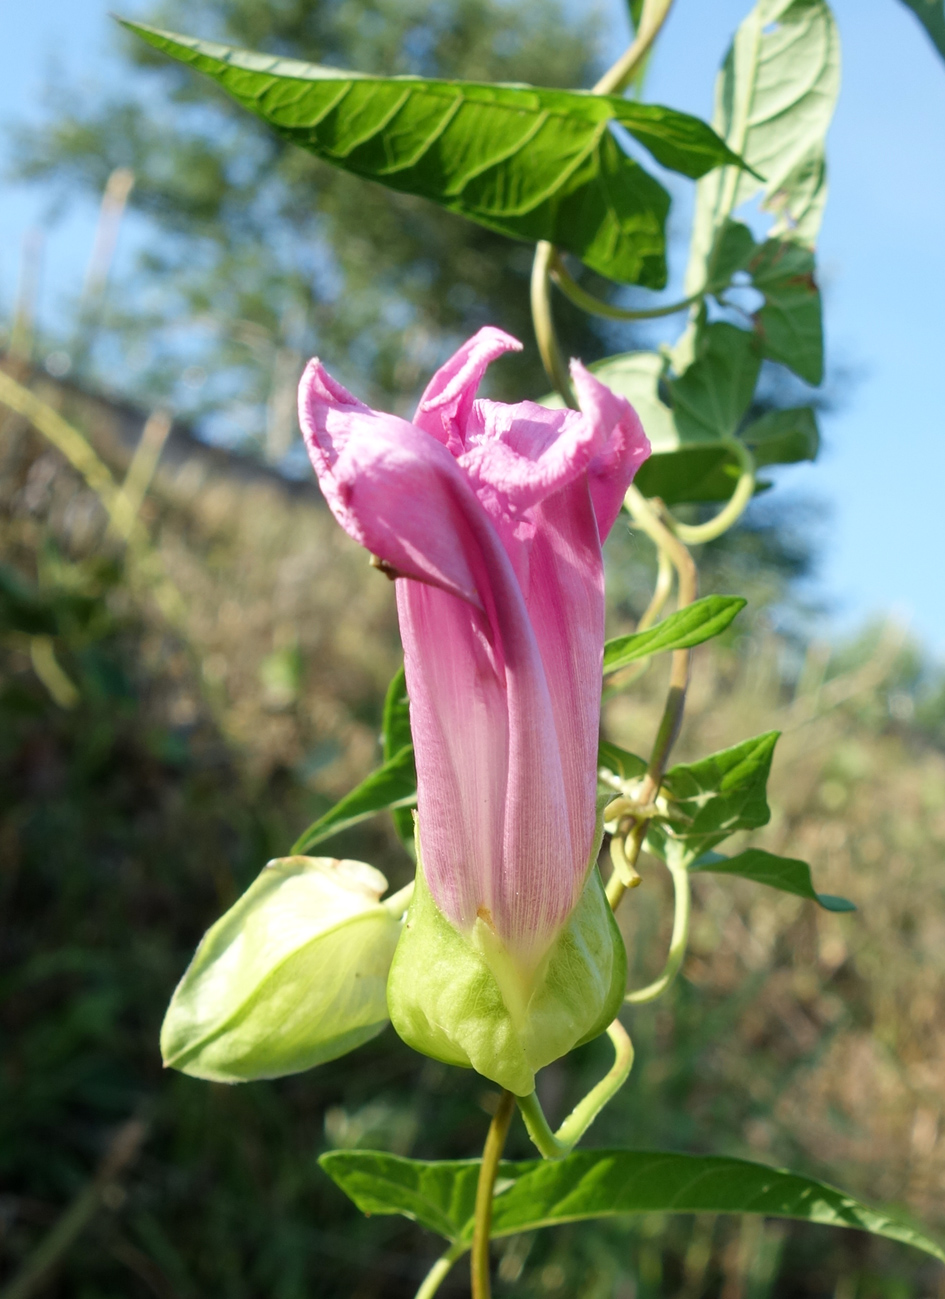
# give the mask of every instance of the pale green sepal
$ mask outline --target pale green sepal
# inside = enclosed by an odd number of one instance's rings
[[[397,1032],[414,1049],[447,1063],[469,1067],[519,1096],[528,1095],[534,1088],[536,1071],[604,1030],[612,1022],[622,1002],[626,979],[626,952],[595,865],[590,871],[580,901],[538,968],[525,977],[481,920],[468,938],[455,929],[437,907],[419,867],[416,888],[387,982],[390,1017]]]
[[[172,998],[161,1031],[161,1050],[165,1065],[207,1080],[231,1083],[296,1073],[341,1056],[378,1034],[387,1025],[386,980],[402,925],[379,900],[388,887],[383,874],[366,864],[347,860],[294,856],[271,861],[241,898],[208,930]]]

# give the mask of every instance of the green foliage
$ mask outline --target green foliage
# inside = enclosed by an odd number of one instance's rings
[[[599,747],[598,760],[598,766],[609,771],[622,780],[631,780],[644,774],[647,764],[644,760],[609,741],[601,740]]]
[[[736,207],[760,193],[764,207],[779,217],[772,235],[812,248],[820,223],[826,194],[824,142],[839,87],[839,43],[833,17],[825,0],[759,0],[736,34],[717,82],[713,126],[765,181],[759,181],[753,173],[716,172],[699,183],[687,285],[691,293],[715,278],[710,258],[721,227]]]
[[[635,482],[645,496],[657,496],[668,505],[728,500],[741,473],[738,458],[725,441],[735,435],[751,450],[759,467],[815,458],[820,445],[814,411],[810,406],[770,411],[745,425],[744,420],[754,398],[760,360],[758,337],[721,321],[700,331],[700,356],[681,377],[668,383],[664,378],[666,360],[656,352],[636,352],[611,356],[589,367],[610,388],[632,402],[645,426],[654,452],[636,474]],[[555,399],[545,398],[545,404],[556,405]]]
[[[500,1237],[560,1223],[613,1215],[661,1212],[747,1213],[798,1219],[818,1224],[858,1229],[912,1245],[945,1263],[945,1248],[906,1224],[872,1209],[833,1187],[803,1176],[736,1159],[673,1153],[606,1149],[577,1151],[560,1160],[502,1163],[493,1213],[493,1236]],[[403,1214],[455,1243],[471,1242],[478,1161],[428,1164],[371,1151],[331,1152],[320,1159],[321,1166],[366,1214]]]
[[[672,614],[651,629],[606,641],[604,649],[603,670],[606,675],[630,663],[657,653],[695,646],[718,635],[728,627],[748,601],[740,597],[720,596],[707,596]]]
[[[709,851],[691,864],[690,871],[737,875],[816,902],[828,911],[845,912],[856,910],[855,905],[846,899],[834,895],[819,893],[814,890],[809,865],[801,860],[782,857],[757,848],[751,848],[731,858]]]
[[[765,295],[765,303],[754,318],[764,355],[786,365],[808,384],[817,385],[823,380],[823,334],[820,293],[813,278],[814,256],[808,248],[792,241],[769,239],[757,249],[748,266],[754,287]]]
[[[609,97],[528,87],[406,78],[379,78],[254,54],[131,23],[129,28],[162,52],[205,73],[287,139],[337,166],[400,191],[423,197],[496,231],[527,240],[548,240],[571,252],[611,279],[661,288],[666,280],[664,225],[669,202],[665,189],[617,147],[608,123],[620,123],[664,165],[694,178],[736,158],[703,122],[672,110]]]
[[[674,419],[680,443],[727,440],[733,437],[754,393],[760,367],[760,356],[752,335],[728,323],[716,322],[698,330],[695,359],[682,375],[670,383]]]
[[[41,124],[18,129],[15,166],[20,178],[50,183],[64,202],[80,197],[97,203],[111,169],[128,166],[136,175],[128,206],[140,251],[131,270],[117,266],[92,363],[100,375],[140,400],[165,402],[223,437],[257,444],[278,430],[280,402],[290,413],[284,436],[294,436],[291,395],[305,356],[317,353],[346,384],[374,406],[404,413],[435,367],[482,322],[494,323],[529,342],[528,284],[531,256],[527,248],[412,197],[364,182],[286,143],[267,124],[130,34],[120,46],[123,66],[94,89],[56,86]],[[432,7],[427,0],[346,0],[346,4],[251,4],[235,0],[155,0],[138,17],[277,55],[385,76],[412,73],[428,78],[582,86],[590,82],[598,29],[586,16],[567,16],[556,0],[450,0]],[[542,391],[541,363],[534,348],[499,365],[490,377],[493,396]],[[559,319],[570,352],[592,358],[602,352],[600,337],[578,312],[565,310]]]
[[[902,0],[921,22],[940,55],[945,59],[945,5],[942,0]]]
[[[386,984],[390,963],[400,932],[400,923],[378,900],[387,889],[386,877],[369,865],[347,860],[295,856],[271,861],[239,900],[208,930],[172,998],[161,1030],[161,1050],[165,1065],[213,1082],[233,1083],[297,1073],[346,1054],[378,1034],[387,1025]]]
[[[385,762],[389,762],[405,747],[412,744],[409,716],[409,701],[406,690],[404,670],[402,666],[392,679],[385,697],[382,719],[382,751]],[[415,854],[413,813],[409,807],[393,807],[391,811],[396,831],[411,855]],[[416,776],[414,770],[414,788],[416,783]]]
[[[382,810],[390,808],[407,809],[416,803],[416,771],[412,745],[408,744],[383,764],[306,829],[293,846],[292,854],[302,854],[331,836],[358,824]]]
[[[647,846],[661,856],[676,851],[686,866],[738,830],[754,829],[766,824],[770,817],[766,789],[774,749],[780,732],[772,731],[729,748],[694,763],[674,766],[665,774],[663,783],[670,799],[666,821],[653,826],[647,837]]]

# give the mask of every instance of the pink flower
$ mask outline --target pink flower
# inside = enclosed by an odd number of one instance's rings
[[[487,364],[519,343],[495,328],[485,328],[462,347],[431,381],[411,422],[367,408],[331,378],[317,359],[309,363],[300,385],[300,424],[323,492],[340,525],[394,571],[418,775],[418,822],[424,874],[437,908],[465,936],[482,920],[521,968],[535,968],[574,909],[586,880],[596,827],[596,771],[604,626],[602,543],[614,522],[627,486],[651,449],[634,410],[575,361],[571,373],[582,410],[551,410],[529,402],[508,405],[475,398]]]

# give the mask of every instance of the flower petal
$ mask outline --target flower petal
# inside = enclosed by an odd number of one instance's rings
[[[577,360],[571,362],[571,375],[582,413],[604,435],[589,466],[589,484],[601,541],[607,537],[619,513],[625,493],[640,466],[651,454],[651,446],[636,412],[627,400],[619,396],[602,383]]]
[[[415,425],[435,437],[456,457],[464,451],[466,425],[478,387],[488,365],[505,352],[522,350],[522,344],[512,336],[492,326],[482,328],[469,340],[436,372],[422,395],[413,421]]]

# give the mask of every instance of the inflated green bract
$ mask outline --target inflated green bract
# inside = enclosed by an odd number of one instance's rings
[[[378,1034],[387,1025],[386,979],[402,925],[379,900],[388,887],[383,874],[363,862],[296,856],[271,861],[235,905],[208,930],[172,998],[161,1031],[161,1048],[164,1064],[200,1078],[231,1083],[296,1073],[342,1055]]]
[[[591,869],[581,898],[551,948],[536,967],[524,972],[503,948],[484,919],[478,919],[471,935],[459,933],[439,911],[418,866],[416,887],[390,971],[387,1002],[393,1027],[412,1048],[447,1063],[471,1068],[519,1096],[532,1093],[536,1071],[607,1029],[622,1003],[626,979],[626,951],[595,865]]]
[[[809,1177],[739,1159],[668,1152],[602,1149],[576,1151],[561,1160],[501,1163],[493,1212],[492,1235],[501,1237],[566,1222],[656,1212],[756,1214],[860,1230],[910,1245],[945,1263],[945,1249],[923,1233],[829,1185]],[[401,1214],[459,1245],[471,1243],[476,1189],[480,1164],[478,1160],[424,1162],[373,1151],[334,1151],[320,1156],[321,1167],[365,1214]]]
[[[670,109],[587,92],[406,77],[381,78],[249,52],[128,22],[127,26],[158,49],[210,76],[249,110],[266,120],[284,137],[334,165],[397,190],[421,196],[501,233],[528,240],[550,240],[612,279],[660,288],[666,281],[665,222],[670,200],[664,188],[618,146],[610,125],[618,122],[664,166],[696,179],[720,164],[740,161],[703,121]]]

